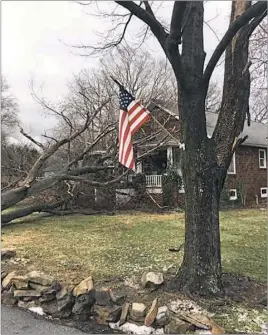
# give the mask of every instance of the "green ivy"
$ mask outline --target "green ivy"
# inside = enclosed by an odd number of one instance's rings
[[[178,191],[181,188],[182,184],[182,179],[177,170],[172,169],[168,169],[162,176],[162,187],[163,201],[163,205],[171,208],[176,206],[176,199]]]

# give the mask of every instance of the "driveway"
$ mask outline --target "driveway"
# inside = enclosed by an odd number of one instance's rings
[[[29,312],[13,307],[1,305],[1,335],[81,335],[85,335],[85,333],[75,329],[53,323],[50,321],[34,315]]]

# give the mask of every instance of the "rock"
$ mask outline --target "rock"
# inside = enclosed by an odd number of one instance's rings
[[[146,306],[142,303],[132,303],[132,305],[130,313],[130,317],[133,321],[142,322],[144,319],[146,311]]]
[[[195,330],[195,327],[187,322],[181,320],[177,318],[172,318],[169,323],[169,324],[165,326],[165,333],[170,334],[186,334]]]
[[[20,299],[24,300],[23,301],[27,302],[34,301],[38,301],[39,297],[24,297]]]
[[[73,295],[77,297],[80,295],[83,295],[93,290],[93,280],[91,276],[89,276],[89,277],[83,280],[80,284],[75,287],[73,291]]]
[[[41,297],[41,293],[37,291],[33,290],[15,290],[14,293],[14,297],[17,298],[21,298],[28,297],[32,298],[33,297],[37,298]]]
[[[67,309],[59,311],[59,307],[57,301],[58,300],[52,300],[50,301],[43,302],[42,301],[41,306],[46,314],[50,314],[51,315],[55,318],[69,318],[71,314],[71,309],[67,310]]]
[[[180,315],[180,319],[182,319],[192,324],[198,328],[203,329],[207,331],[211,331],[212,334],[223,334],[226,332],[225,331],[222,327],[217,324],[212,320],[206,316],[202,314],[196,314],[190,313],[186,314],[182,313]]]
[[[20,300],[18,302],[18,307],[25,309],[30,309],[28,308],[40,306],[40,302],[36,301],[25,302]]]
[[[122,307],[122,309],[120,318],[119,322],[119,326],[123,325],[126,321],[127,319],[128,313],[130,306],[130,304],[129,303],[125,303]]]
[[[8,275],[8,273],[4,271],[1,271],[1,282],[2,282],[4,278]]]
[[[145,273],[142,275],[141,282],[142,287],[144,288],[148,287],[149,288],[156,288],[163,284],[164,282],[163,274],[161,273],[151,272],[147,272],[149,273]]]
[[[10,273],[3,279],[2,284],[2,288],[7,290],[8,289],[11,287],[12,283],[12,279],[16,276],[16,272],[14,271]]]
[[[112,302],[109,289],[104,289],[100,290],[96,290],[94,293],[95,297],[95,303],[100,306],[108,306],[112,305]]]
[[[1,248],[1,258],[2,262],[4,260],[9,259],[16,256],[16,250],[14,249],[3,248],[2,250]]]
[[[38,299],[42,302],[54,300],[56,299],[56,292],[55,290],[50,288],[46,290],[41,293],[42,295],[40,299]]]
[[[181,312],[179,316],[180,319],[185,321],[193,325],[198,328],[206,330],[211,330],[212,327],[211,326],[210,320],[204,315],[198,313],[194,313],[190,312],[191,313],[185,313]]]
[[[147,314],[145,318],[144,324],[148,327],[151,326],[155,319],[157,315],[158,309],[158,300],[157,298],[153,300],[151,307]]]
[[[123,305],[125,300],[125,294],[121,293],[117,293],[113,292],[110,288],[110,295],[112,302],[118,305]]]
[[[28,279],[28,281],[34,283],[39,284],[45,286],[50,286],[54,284],[55,282],[54,278],[39,271],[32,271],[28,273],[27,272],[26,276]]]
[[[13,293],[11,292],[6,292],[6,291],[1,294],[1,303],[3,304],[12,306],[16,304],[17,300],[14,297]]]
[[[157,315],[154,322],[155,326],[160,327],[162,327],[168,324],[169,322],[169,311],[167,306],[162,306],[158,308],[158,310]]]
[[[31,282],[29,282],[29,287],[41,293],[42,293],[52,288],[50,287],[52,286],[46,286]]]
[[[17,277],[13,277],[12,282],[14,284],[15,288],[19,290],[24,289],[28,289],[28,280],[26,276],[15,276]]]
[[[122,308],[119,306],[107,307],[96,305],[94,305],[93,312],[94,318],[97,323],[103,325],[108,325],[109,322],[116,322],[119,320],[121,313]]]
[[[73,295],[72,294],[72,289],[67,290],[66,288],[61,288],[63,289],[56,294],[56,298],[58,303],[58,311],[65,312],[65,313],[70,315],[72,311],[72,309],[75,303],[75,299]]]
[[[75,316],[75,318],[76,320],[85,321],[88,319],[91,314],[91,309],[95,301],[94,295],[92,291],[85,294],[80,295],[76,297],[74,306],[73,307],[72,312]]]
[[[56,300],[52,300],[54,301],[44,302],[41,305],[41,306],[43,310],[46,314],[52,315],[57,318],[58,317],[60,317],[60,311],[59,313],[58,308],[57,302]]]

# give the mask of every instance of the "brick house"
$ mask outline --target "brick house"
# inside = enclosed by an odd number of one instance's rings
[[[242,204],[246,206],[251,206],[263,204],[267,201],[267,126],[261,123],[251,122],[250,128],[245,121],[244,130],[240,137],[248,136],[247,140],[238,148],[234,155],[228,171],[228,174],[225,185],[230,203]],[[146,190],[161,206],[162,202],[162,176],[168,168],[175,169],[181,176],[181,151],[178,132],[179,128],[179,116],[167,109],[155,104],[148,107],[152,114],[172,135],[172,137],[166,135],[164,130],[160,128],[156,122],[152,120],[145,125],[142,131],[149,139],[143,144],[137,145],[137,157],[141,157],[143,153],[159,145],[159,149],[154,150],[137,164],[137,172],[145,174],[146,178]],[[217,120],[218,115],[215,113],[206,113],[208,136],[212,136]],[[184,201],[184,191],[183,186],[177,192],[177,201],[178,205]],[[139,143],[139,138],[136,138],[134,142]],[[150,134],[155,134],[150,140]]]

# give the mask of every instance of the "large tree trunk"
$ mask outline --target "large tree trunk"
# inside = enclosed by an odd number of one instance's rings
[[[190,16],[185,27],[182,51],[182,66],[188,71],[184,86],[179,87],[180,91],[179,111],[182,123],[182,137],[185,142],[185,151],[183,155],[183,177],[185,185],[186,199],[185,228],[186,232],[184,256],[178,279],[179,287],[187,291],[194,292],[205,295],[222,293],[223,289],[221,278],[221,259],[220,244],[219,211],[220,196],[235,146],[235,138],[242,132],[248,107],[249,90],[250,84],[247,65],[248,57],[248,27],[243,27],[228,46],[226,52],[224,88],[220,116],[212,138],[207,137],[205,114],[205,104],[206,90],[204,90],[203,71],[203,43],[202,38],[203,34],[199,20],[203,20],[203,8],[200,2],[191,3],[191,7],[195,14]],[[239,0],[233,3],[230,24],[250,6],[249,2]]]
[[[220,240],[219,217],[219,209],[220,195],[223,183],[226,175],[226,171],[222,171],[218,168],[215,160],[209,151],[205,153],[202,149],[194,154],[186,151],[185,155],[183,171],[185,186],[186,197],[185,220],[185,245],[184,256],[178,279],[179,287],[188,292],[193,292],[206,295],[213,294],[220,294],[223,288],[221,280],[221,263]]]
[[[226,173],[222,172],[216,160],[214,140],[207,137],[205,106],[206,93],[203,74],[205,56],[203,42],[203,2],[187,2],[186,11],[191,11],[183,32],[181,63],[186,75],[184,83],[180,86],[180,78],[178,77],[179,102],[178,106],[181,123],[181,136],[185,144],[185,150],[183,154],[183,179],[185,186],[186,203],[185,220],[185,239],[184,256],[178,279],[179,288],[189,292],[208,294],[214,294],[222,292],[221,271],[220,237],[219,226],[219,207],[220,193]]]

